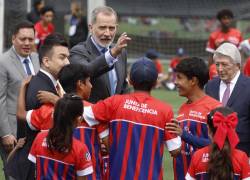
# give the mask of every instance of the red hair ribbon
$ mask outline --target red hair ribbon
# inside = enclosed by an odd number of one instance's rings
[[[229,141],[231,148],[235,148],[239,141],[238,135],[236,134],[235,129],[238,122],[237,114],[235,112],[228,115],[229,116],[224,116],[222,113],[218,112],[216,112],[213,117],[213,121],[214,127],[218,127],[217,128],[216,132],[213,138],[215,143],[217,144],[220,150],[222,149],[226,138],[227,136]]]

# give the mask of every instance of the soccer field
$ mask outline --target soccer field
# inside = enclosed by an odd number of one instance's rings
[[[178,109],[180,105],[184,100],[184,98],[179,97],[176,91],[168,91],[161,89],[157,90],[154,90],[153,92],[153,96],[163,101],[167,102],[172,105],[173,109],[176,115]],[[167,151],[165,149],[164,156],[163,166],[164,168],[164,180],[173,180],[173,174],[172,163],[172,159]],[[3,180],[4,178],[3,171],[0,171],[0,180]],[[2,161],[0,161],[0,169],[2,169]]]

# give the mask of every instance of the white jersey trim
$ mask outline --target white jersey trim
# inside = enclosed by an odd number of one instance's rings
[[[31,117],[33,110],[29,110],[26,115],[26,119],[27,123],[31,130],[32,130],[36,131],[37,129],[32,125],[31,121]]]
[[[83,115],[84,119],[88,124],[89,126],[93,126],[99,124],[99,121],[96,120],[93,113],[92,108],[91,106],[87,106],[89,107],[84,107],[84,111]]]
[[[195,178],[191,177],[191,176],[188,172],[185,177],[186,180],[195,180]]]
[[[178,135],[177,137],[166,141],[166,146],[168,150],[168,151],[172,151],[177,149],[181,147],[181,139]]]
[[[68,163],[55,159],[45,156],[38,155],[37,157],[42,157],[43,158],[52,160],[58,162],[68,165],[74,166],[76,165]]]
[[[93,173],[93,166],[90,166],[82,170],[78,170],[77,172],[77,176],[85,176]]]
[[[103,132],[99,133],[99,138],[104,138],[108,136],[109,134],[109,129],[104,130]]]
[[[97,128],[83,126],[78,126],[74,129],[89,129],[93,130]]]
[[[32,162],[36,164],[36,157],[31,154],[29,154],[28,157],[28,159]]]
[[[208,123],[200,121],[191,119],[184,119],[179,121],[180,122],[191,121],[204,124],[206,125]]]
[[[113,120],[109,122],[118,122],[122,121],[127,122],[134,124],[145,126],[147,126],[159,129],[164,131],[164,129],[153,125],[141,123],[136,122],[128,120],[120,119],[115,119],[117,120]]]
[[[207,47],[206,50],[207,52],[214,53],[216,51],[214,49]]]

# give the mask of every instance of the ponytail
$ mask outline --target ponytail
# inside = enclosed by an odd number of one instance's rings
[[[209,156],[208,169],[209,179],[212,180],[233,180],[233,168],[231,156],[231,147],[228,141],[228,139],[226,139],[223,147],[221,150],[219,149],[217,144],[213,143],[212,143]]]
[[[237,124],[238,120],[236,114],[230,108],[226,107],[220,107],[213,110],[208,114],[207,118],[207,122],[210,131],[213,137],[213,141],[210,147],[210,152],[209,156],[208,169],[209,180],[233,180],[234,173],[233,172],[232,158],[231,157],[232,151],[238,142],[238,137],[235,132],[235,128]],[[230,132],[230,138],[227,136]]]
[[[73,134],[73,130],[75,126],[76,122],[76,118],[77,118],[82,115],[83,111],[83,105],[82,101],[80,97],[73,94],[65,94],[63,98],[59,99],[55,106],[55,108],[53,116],[54,124],[52,128],[50,129],[47,137],[47,141],[48,149],[52,151],[54,150],[59,152],[62,153],[67,153],[71,150],[72,146]]]

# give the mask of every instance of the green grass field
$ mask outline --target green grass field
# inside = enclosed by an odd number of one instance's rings
[[[175,113],[175,115],[180,105],[184,100],[184,98],[180,98],[177,93],[176,91],[168,91],[161,89],[156,89],[158,90],[154,90],[152,94],[153,94],[154,97],[163,101],[167,102],[172,105],[173,109]],[[167,151],[165,149],[164,156],[164,160],[163,164],[164,170],[164,180],[173,180],[173,174],[172,163],[172,159]],[[0,171],[0,180],[4,180],[4,178],[3,171]],[[2,161],[0,161],[0,169],[2,169]]]

